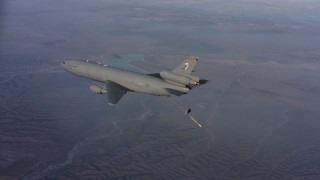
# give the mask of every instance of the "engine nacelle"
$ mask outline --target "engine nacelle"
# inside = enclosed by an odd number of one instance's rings
[[[95,85],[91,85],[90,88],[91,91],[97,94],[106,94],[107,92],[108,91],[104,88],[100,86]]]
[[[177,83],[185,85],[194,85],[199,84],[199,78],[191,75],[185,75],[187,76],[182,75],[167,71],[162,71],[161,70],[160,75],[163,79],[171,81]]]

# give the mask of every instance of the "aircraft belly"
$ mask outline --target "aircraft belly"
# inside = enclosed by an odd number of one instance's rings
[[[161,96],[166,96],[170,95],[165,89],[159,86],[159,84],[155,85],[154,82],[150,82],[150,83],[144,81],[144,83],[135,82],[113,81],[121,85],[134,92],[149,94]]]
[[[90,79],[96,80],[94,81],[105,82],[107,80],[106,77],[107,76],[106,69],[103,67],[88,67],[87,71],[87,75],[91,78]]]
[[[149,94],[162,96],[166,96],[170,95],[164,88],[164,81],[157,78],[155,78],[130,72],[120,72],[123,74],[119,75],[118,72],[113,72],[111,76],[108,76],[108,79],[117,83],[121,85],[134,92],[144,93]]]

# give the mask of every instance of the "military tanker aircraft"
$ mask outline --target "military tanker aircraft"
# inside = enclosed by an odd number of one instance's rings
[[[200,78],[191,74],[194,68],[199,59],[197,56],[190,56],[172,71],[161,71],[160,73],[148,74],[143,74],[98,63],[87,60],[72,59],[68,59],[61,63],[61,66],[67,71],[75,75],[102,83],[105,85],[91,85],[90,90],[95,93],[100,94],[106,94],[108,99],[108,103],[112,105],[116,105],[127,92],[135,92],[149,94],[159,96],[167,96],[169,97],[173,95],[178,96],[186,94],[194,87],[201,84],[205,84],[207,80],[200,80]],[[184,112],[188,114],[192,111],[188,109]],[[176,104],[182,109],[180,105]]]

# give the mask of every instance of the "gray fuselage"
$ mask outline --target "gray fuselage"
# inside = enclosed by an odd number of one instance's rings
[[[74,74],[78,76],[104,83],[107,81],[111,81],[116,83],[126,88],[130,91],[149,94],[161,96],[168,96],[172,95],[171,91],[176,91],[181,92],[185,94],[189,92],[189,89],[182,85],[177,84],[168,82],[163,79],[144,74],[139,73],[125,70],[104,65],[83,60],[65,60],[61,65],[65,70]]]

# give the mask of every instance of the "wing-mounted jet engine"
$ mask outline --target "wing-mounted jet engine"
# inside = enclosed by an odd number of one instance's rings
[[[103,87],[95,85],[91,85],[90,88],[91,91],[97,94],[106,94],[107,92],[107,90]]]

